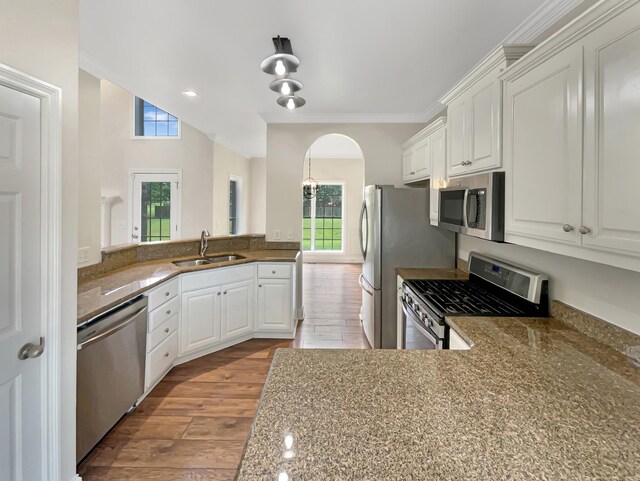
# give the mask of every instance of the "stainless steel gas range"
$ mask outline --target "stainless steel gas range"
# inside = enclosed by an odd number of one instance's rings
[[[522,317],[546,317],[549,313],[548,288],[548,278],[544,275],[500,260],[494,259],[472,252],[469,257],[469,280],[410,280],[403,283],[401,302],[404,315],[403,332],[398,345],[399,349],[449,349],[450,329],[444,318],[448,316],[499,316]]]

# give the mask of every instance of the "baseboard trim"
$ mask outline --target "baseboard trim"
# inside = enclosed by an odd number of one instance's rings
[[[310,263],[318,264],[322,263],[333,264],[360,264],[363,262],[361,256],[333,256],[313,255],[305,254],[303,260],[303,264]]]

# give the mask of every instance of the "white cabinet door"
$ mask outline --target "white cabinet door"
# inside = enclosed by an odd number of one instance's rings
[[[253,312],[254,292],[253,288],[255,280],[249,281],[242,281],[224,286],[222,297],[222,335],[223,339],[227,339],[252,332],[253,328]]]
[[[267,330],[282,330],[291,331],[293,327],[292,296],[292,288],[291,281],[287,279],[260,279],[258,285],[257,329],[262,331]]]
[[[446,129],[443,127],[432,134],[430,139],[431,155],[431,162],[430,201],[430,220],[436,223],[438,219],[439,197],[439,190],[446,178]]]
[[[412,147],[408,150],[402,153],[403,178],[403,182],[411,181],[415,174],[414,167],[413,159],[414,155],[414,151]]]
[[[464,174],[466,170],[466,163],[468,160],[468,146],[467,135],[468,123],[467,119],[468,111],[467,105],[464,98],[460,98],[448,105],[447,114],[447,175],[452,176]]]
[[[430,171],[431,156],[430,147],[430,139],[426,138],[416,145],[413,157],[414,180],[423,180],[429,177]]]
[[[469,130],[469,153],[467,161],[471,163],[467,165],[466,173],[501,168],[500,140],[501,81],[491,78],[498,75],[497,71],[494,75],[490,75],[488,80],[474,87],[473,91],[469,93],[468,108]]]
[[[181,348],[180,353],[184,354],[208,347],[221,340],[221,295],[222,291],[220,286],[213,287],[196,290],[182,294],[181,311]]]
[[[640,32],[638,28],[640,16],[639,4],[599,28],[584,39],[585,138],[584,151],[584,184],[583,225],[589,230],[582,236],[583,246],[593,249],[636,255],[640,253],[640,219],[637,194],[640,175]]]
[[[549,240],[566,244],[580,245],[581,237],[578,231],[581,220],[581,193],[582,163],[581,152],[582,110],[579,86],[582,69],[582,52],[579,44],[568,48],[521,75],[506,79],[505,86],[504,124],[504,151],[506,178],[505,226],[507,241],[528,245],[521,238]],[[509,236],[520,236],[517,240]]]

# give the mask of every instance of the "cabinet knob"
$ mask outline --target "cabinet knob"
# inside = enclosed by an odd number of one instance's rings
[[[168,315],[171,314],[171,310],[170,309],[166,311],[167,316]]]
[[[167,298],[170,294],[170,293],[168,290],[166,293],[165,291],[165,296],[167,296]]]
[[[221,294],[220,290],[219,292],[218,290],[217,295],[220,296]]]
[[[415,175],[416,172],[415,171],[411,171],[410,174],[411,175]]]
[[[572,226],[568,224],[564,224],[563,227],[562,226],[564,232],[570,232],[574,230],[575,228]]]
[[[272,270],[272,274],[276,274],[276,270]]]
[[[164,332],[167,333],[169,332],[169,328],[165,328]]]
[[[260,284],[257,286],[261,288],[262,286],[262,284]]]
[[[164,357],[168,357],[169,356],[169,352],[166,352],[164,355]]]
[[[587,234],[591,232],[591,229],[585,226],[581,226],[579,229],[580,234]]]
[[[226,295],[227,293],[227,291],[225,291],[222,293]]]

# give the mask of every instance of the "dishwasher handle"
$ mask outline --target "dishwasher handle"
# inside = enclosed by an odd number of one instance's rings
[[[77,350],[80,350],[100,340],[105,338],[118,331],[122,329],[136,320],[139,315],[147,310],[147,306],[144,306],[129,317],[123,320],[117,324],[102,332],[98,333],[94,336],[77,345]]]

